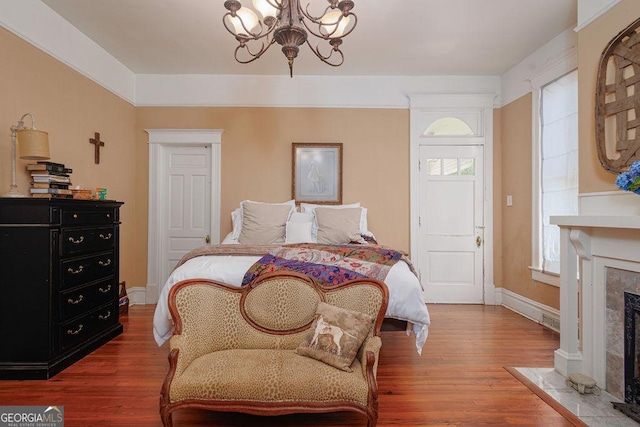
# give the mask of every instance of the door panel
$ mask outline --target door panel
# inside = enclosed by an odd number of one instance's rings
[[[419,194],[420,198],[419,245],[421,249],[418,257],[422,283],[425,289],[425,298],[427,302],[451,303],[483,303],[483,202],[483,146],[433,146],[425,145],[420,147]]]
[[[211,172],[211,164],[210,149],[206,146],[167,146],[166,151],[167,166],[166,187],[168,199],[168,214],[166,220],[167,239],[162,264],[163,268],[161,281],[164,282],[179,260],[189,251],[197,247],[205,245],[205,238],[211,235],[211,202],[210,198]]]

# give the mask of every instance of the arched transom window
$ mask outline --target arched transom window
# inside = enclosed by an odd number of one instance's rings
[[[425,136],[472,136],[474,133],[470,126],[464,121],[458,118],[452,117],[443,117],[432,122],[423,134]]]

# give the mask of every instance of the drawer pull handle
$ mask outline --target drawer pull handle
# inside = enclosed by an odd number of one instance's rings
[[[104,288],[99,288],[99,291],[102,293],[108,293],[111,289],[111,285],[108,285],[106,289]]]
[[[67,271],[72,274],[78,274],[82,272],[83,270],[83,265],[80,265],[77,270],[71,269],[73,268],[68,268]]]
[[[74,305],[78,304],[82,301],[84,300],[83,295],[79,295],[78,299],[74,300],[73,301],[70,297],[67,302]]]
[[[105,267],[110,265],[112,261],[110,260],[112,259],[107,259],[107,261],[105,261],[99,260],[98,262],[100,266]]]
[[[79,239],[75,239],[72,237],[70,237],[68,238],[69,242],[73,243],[74,244],[79,244],[83,242],[84,240],[84,236],[80,236]]]
[[[112,236],[112,233],[107,233],[109,234],[105,235],[101,233],[100,235],[99,233],[99,237],[104,240],[110,240]]]
[[[78,218],[78,214],[73,214],[73,218],[76,219]]]
[[[109,310],[106,315],[99,314],[98,317],[101,320],[105,320],[111,317],[111,311]]]
[[[79,327],[75,331],[70,329],[67,330],[67,335],[76,335],[80,333],[83,328],[83,324],[79,324]]]
[[[110,218],[111,216],[108,212],[106,215],[107,218]]]

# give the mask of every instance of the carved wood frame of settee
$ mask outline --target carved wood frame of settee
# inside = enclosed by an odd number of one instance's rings
[[[160,413],[164,426],[172,427],[172,413],[178,409],[194,408],[225,412],[239,412],[257,415],[280,415],[296,413],[319,413],[349,411],[365,414],[368,427],[376,426],[378,415],[378,390],[376,378],[379,352],[381,345],[380,330],[388,302],[388,291],[384,282],[368,279],[358,279],[329,287],[318,284],[311,277],[291,272],[275,272],[263,276],[241,289],[208,279],[189,279],[174,285],[169,294],[169,309],[174,322],[174,335],[171,340],[169,359],[169,371],[162,386],[160,400]],[[290,396],[281,401],[248,398],[242,399],[226,399],[224,395],[212,398],[204,379],[200,390],[199,378],[192,375],[188,393],[181,393],[179,388],[185,389],[181,375],[189,376],[187,369],[216,353],[241,349],[237,356],[248,357],[246,351],[282,351],[287,360],[293,360],[310,371],[309,364],[313,364],[313,371],[327,371],[338,378],[350,378],[358,381],[361,393],[356,397],[340,400]],[[361,347],[352,365],[354,377],[347,377],[345,372],[310,358],[295,354],[295,349],[305,336],[314,319],[316,306],[319,301],[369,314],[375,319],[374,325]],[[205,371],[215,372],[216,366],[205,365]],[[351,393],[345,381],[343,393]],[[292,387],[288,393],[295,393],[296,388]],[[256,344],[256,350],[251,346],[254,340]],[[226,367],[228,373],[234,371]]]

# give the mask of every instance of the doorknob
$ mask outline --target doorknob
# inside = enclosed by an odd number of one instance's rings
[[[476,244],[478,248],[481,246],[482,242],[482,238],[479,236],[477,236],[476,240]]]
[[[205,238],[205,242],[208,244],[209,244],[211,240],[209,235],[208,234]]]

